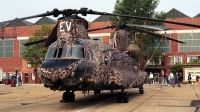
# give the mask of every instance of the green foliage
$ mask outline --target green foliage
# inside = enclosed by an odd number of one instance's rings
[[[152,18],[159,19],[166,19],[167,16],[165,12],[155,12],[155,10],[159,3],[159,0],[116,0],[115,7],[113,13],[116,14],[120,14],[136,16]],[[135,42],[140,48],[143,53],[141,56],[148,55],[152,54],[151,53],[149,50],[149,48],[155,47],[155,43],[161,40],[161,38],[150,35],[149,35],[131,30],[129,30],[129,43]],[[124,17],[110,17],[111,22],[113,25],[124,24],[142,24],[157,25],[161,25],[164,24],[160,22],[141,20],[143,19],[136,19]],[[155,53],[154,57],[153,57],[156,63],[158,63],[158,57],[160,56],[160,52],[156,52],[158,53]],[[143,30],[147,30],[156,33],[156,31],[151,29],[147,29],[143,28]],[[137,36],[137,41],[135,40],[136,38]]]
[[[33,66],[31,67],[39,67],[40,65],[43,61],[45,57],[47,51],[47,47],[41,46],[44,44],[42,43],[37,43],[39,44],[35,44],[30,46],[25,47],[25,52],[24,50],[22,58],[27,61]],[[48,36],[51,32],[53,28],[53,27],[50,26],[45,24],[46,25],[42,25],[42,28],[40,30],[36,30],[34,33],[34,36],[30,37],[29,38],[26,43],[34,42],[40,40],[47,38]]]
[[[200,64],[200,61],[199,63],[196,59],[196,61],[192,61],[187,63],[188,64],[192,64],[190,65],[195,64]]]
[[[175,74],[176,72],[181,73],[179,72],[183,72],[183,65],[181,64],[177,64],[170,66],[170,68],[169,68],[172,73]]]
[[[149,53],[147,54],[147,57],[149,59],[152,57],[151,61],[150,62],[154,61],[155,64],[158,65],[160,60],[159,60],[162,57],[162,52],[158,50],[156,50],[155,48],[152,48],[149,50]],[[153,57],[152,56],[153,56]]]

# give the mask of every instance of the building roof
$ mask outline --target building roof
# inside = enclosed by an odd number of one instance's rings
[[[195,16],[193,17],[195,18],[200,17],[200,13]]]
[[[109,17],[112,17],[108,15],[102,15],[100,16],[93,21],[91,22],[103,22],[110,21]]]
[[[7,27],[12,27],[25,26],[29,26],[33,25],[33,23],[23,20],[22,21],[18,21],[11,22],[4,26]],[[15,19],[17,20],[17,18]]]
[[[189,17],[189,16],[181,12],[174,8],[172,9],[168,12],[167,13],[167,18],[180,18]]]
[[[56,24],[57,22],[57,21],[48,17],[42,17],[42,18],[38,20],[38,21],[33,24],[33,25],[37,25],[50,24]]]

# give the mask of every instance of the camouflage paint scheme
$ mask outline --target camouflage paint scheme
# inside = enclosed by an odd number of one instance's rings
[[[90,39],[87,33],[87,26],[88,24],[86,20],[78,18],[66,19],[63,18],[59,20],[57,31],[57,41],[48,48],[56,48],[58,52],[56,57],[52,59],[46,59],[41,66],[40,71],[40,79],[44,82],[45,86],[51,88],[49,89],[58,90],[109,90],[121,89],[134,88],[138,88],[143,86],[143,81],[138,68],[137,64],[133,58],[128,55],[124,53],[128,44],[127,32],[123,30],[119,30],[115,33],[115,37],[113,38],[114,48],[107,45],[105,45],[98,41]],[[72,47],[78,47],[82,49],[84,53],[84,57],[82,58],[71,57],[67,57],[69,49],[72,49]],[[66,57],[62,57],[58,58],[59,48],[64,48],[66,47],[67,51],[66,52],[62,49],[62,56],[64,52]],[[48,37],[51,38],[56,38],[54,37]]]

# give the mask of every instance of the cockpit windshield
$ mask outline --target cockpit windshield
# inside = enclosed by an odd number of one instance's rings
[[[67,50],[68,52],[67,53],[67,57],[70,58],[84,58],[84,49],[81,47],[72,47]]]
[[[49,48],[46,56],[45,59],[49,59],[60,58],[66,58],[64,59],[69,58],[73,59],[76,58],[82,58],[86,57],[84,55],[84,48],[81,43],[76,42],[71,46],[65,46],[61,48],[56,48],[56,46],[54,42]]]

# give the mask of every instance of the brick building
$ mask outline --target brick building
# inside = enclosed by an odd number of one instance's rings
[[[32,36],[34,31],[41,28],[42,24],[46,23],[55,25],[56,21],[46,17],[44,17],[33,24],[23,21],[15,23],[11,23],[7,25],[1,26],[0,31],[0,75],[13,75],[17,69],[22,76],[22,82],[27,83],[35,83],[36,79],[34,73],[34,69],[26,61],[21,58],[24,47],[23,45],[30,36]],[[169,24],[164,25],[169,26],[175,28],[167,31],[167,36],[188,43],[183,45],[175,42],[169,41],[168,40],[167,47],[164,42],[160,44],[160,48],[163,52],[163,57],[161,57],[158,66],[151,62],[144,68],[144,65],[147,60],[142,60],[140,66],[141,64],[141,69],[144,69],[148,72],[153,72],[156,78],[156,83],[161,81],[159,73],[163,70],[169,74],[169,66],[178,63],[186,63],[192,61],[196,61],[200,62],[200,44],[198,44],[200,41],[200,28],[195,28],[177,25]],[[173,9],[168,12],[168,16],[167,20],[195,24],[200,25],[200,14],[192,18],[175,9]],[[91,39],[97,39],[103,43],[109,45],[113,44],[110,38],[110,34],[114,31],[112,28],[103,30],[88,32]],[[110,24],[108,16],[101,16],[89,24],[89,29],[97,28],[102,27],[109,26]],[[185,66],[183,71],[184,79],[188,72],[192,72],[193,78],[197,75],[200,75],[200,65],[194,65],[192,66]],[[159,33],[163,34],[166,32],[162,31]],[[195,68],[193,70],[189,68]]]

